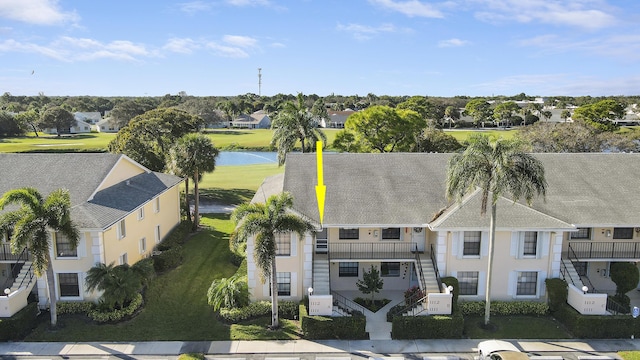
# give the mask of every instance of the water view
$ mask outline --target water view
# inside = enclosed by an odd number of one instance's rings
[[[216,161],[216,166],[239,165],[248,165],[272,163],[277,163],[277,152],[260,152],[238,151],[221,151]]]

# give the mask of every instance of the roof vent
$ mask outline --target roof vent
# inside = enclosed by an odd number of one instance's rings
[[[126,185],[130,185],[130,180],[126,180]]]

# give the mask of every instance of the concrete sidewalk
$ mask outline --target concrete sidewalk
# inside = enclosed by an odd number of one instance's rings
[[[386,356],[393,354],[431,354],[476,353],[477,345],[481,340],[462,340],[438,339],[436,340],[386,340],[382,341],[362,340],[347,341],[337,340],[322,340],[318,341],[300,340],[274,341],[204,341],[198,342],[160,341],[124,343],[100,342],[74,343],[50,342],[14,342],[0,343],[0,356],[58,356],[153,355],[176,356],[183,353],[197,352],[212,355],[247,354],[306,354],[313,353],[318,355],[327,354],[356,354],[371,355],[380,354]],[[615,339],[611,340],[510,340],[513,344],[523,351],[534,353],[577,352],[594,355],[598,353],[615,353],[621,350],[640,350],[640,340]]]

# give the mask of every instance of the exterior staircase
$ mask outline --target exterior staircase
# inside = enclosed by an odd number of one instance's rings
[[[330,293],[329,261],[327,255],[318,254],[314,257],[313,266],[313,295],[329,295]]]
[[[563,258],[561,260],[562,264],[562,268],[564,268],[563,277],[565,281],[569,284],[573,284],[575,286],[579,289],[583,288],[583,283],[580,276],[573,265],[573,263],[569,259]]]
[[[431,258],[428,254],[420,254],[420,261],[423,273],[417,275],[424,278],[424,282],[427,288],[423,290],[425,294],[430,293],[440,293],[440,289],[438,283],[437,277],[435,271]]]
[[[27,260],[23,265],[10,288],[12,293],[16,291],[21,287],[27,287],[27,292],[30,292],[34,285],[36,281],[33,273],[32,262]]]

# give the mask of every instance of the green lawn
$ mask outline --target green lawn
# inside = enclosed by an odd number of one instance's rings
[[[75,135],[58,137],[39,133],[40,137],[28,136],[13,138],[0,138],[0,152],[102,152],[106,151],[108,143],[115,137],[115,133],[89,133]]]
[[[640,360],[640,351],[620,351],[622,352],[618,352],[618,354],[622,359],[627,360]]]
[[[236,148],[241,149],[258,149],[267,150],[272,139],[273,131],[269,129],[254,129],[250,130],[242,129],[220,129],[218,130],[208,130],[207,134],[212,140],[215,146],[221,149],[232,149]],[[339,129],[321,129],[327,137],[327,143],[329,147],[331,146]],[[298,142],[298,148],[301,146]]]
[[[480,325],[484,322],[484,317],[477,317],[465,316],[464,333],[467,338],[480,339],[488,339],[492,338],[503,339],[564,339],[573,337],[565,330],[563,325],[550,317],[518,316],[492,316],[490,322],[498,327],[493,331],[485,330]]]
[[[253,196],[255,192],[266,177],[284,172],[284,167],[279,167],[275,164],[258,164],[256,165],[228,166],[219,166],[211,173],[204,175],[200,185],[200,196],[202,200],[208,200],[223,204],[229,204],[238,205],[250,200]],[[189,192],[193,193],[192,187]],[[191,181],[189,187],[193,186]]]
[[[508,139],[512,139],[519,130],[512,129],[506,130],[502,130],[493,128],[490,130],[480,130],[482,131],[474,130],[444,130],[447,134],[451,135],[455,138],[460,142],[465,141],[471,134],[480,132],[480,133],[497,138],[502,137]]]

